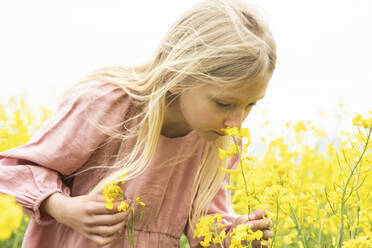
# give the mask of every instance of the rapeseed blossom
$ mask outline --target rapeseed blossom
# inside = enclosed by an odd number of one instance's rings
[[[221,248],[222,246],[223,248],[223,241],[226,237],[226,233],[224,229],[218,233],[217,231],[223,228],[225,226],[217,223],[220,223],[223,216],[220,214],[216,214],[213,216],[209,215],[201,217],[199,220],[199,223],[197,223],[193,238],[204,238],[200,241],[200,245],[204,247],[210,247],[211,243],[214,244],[219,244]]]
[[[361,127],[368,128],[372,126],[372,110],[370,113],[371,116],[367,119],[368,118],[363,118],[362,115],[358,114],[357,113],[355,117],[354,117],[352,121],[355,126],[359,126]]]
[[[260,240],[263,236],[263,232],[260,230],[253,232],[250,227],[248,223],[244,223],[246,224],[240,224],[233,228],[231,235],[231,239],[229,248],[233,248],[250,247],[242,245],[242,241],[243,243],[244,241],[248,244],[255,240]]]
[[[104,196],[106,203],[106,209],[113,209],[114,202],[120,202],[117,208],[117,212],[122,212],[129,211],[131,219],[127,221],[125,225],[127,233],[127,237],[121,236],[128,239],[131,248],[135,247],[134,237],[135,215],[135,207],[137,203],[143,207],[147,205],[141,201],[140,197],[136,197],[135,201],[128,200],[122,189],[119,185],[118,180],[124,186],[126,175],[124,174],[113,181],[107,184],[104,188],[102,192]],[[142,207],[140,213],[139,218],[141,218],[143,211]]]
[[[231,144],[230,148],[228,150],[224,150],[220,148],[219,149],[219,156],[222,160],[223,159],[226,157],[230,158],[239,151],[238,150],[238,149],[235,144]]]
[[[121,205],[118,207],[118,211],[122,211],[123,210],[123,206],[126,204],[124,200],[126,198],[120,186],[115,182],[111,182],[105,186],[102,193],[103,193],[105,201],[106,201],[106,208],[109,209],[113,209],[113,205],[114,201],[121,201]]]
[[[229,136],[234,137],[246,138],[248,146],[250,143],[250,136],[249,129],[247,128],[229,127],[226,128],[222,128],[221,131],[225,133],[225,134]]]
[[[22,207],[17,204],[13,196],[1,194],[0,192],[0,240],[4,240],[9,239],[12,234],[21,224],[23,216]]]
[[[119,201],[120,203],[117,209],[119,212],[124,211],[126,211],[130,205],[129,201],[127,202],[126,203],[127,198],[125,194],[123,193],[122,189],[116,181],[121,181],[119,182],[123,185],[125,184],[125,180],[126,175],[124,174],[117,179],[112,182],[107,184],[104,188],[102,193],[103,193],[105,201],[106,201],[106,208],[109,209],[113,209],[113,206],[115,201]],[[134,202],[135,203],[137,203],[145,207],[145,203],[143,203],[138,196]]]
[[[44,107],[33,108],[29,106],[23,97],[12,97],[5,103],[0,103],[0,152],[25,144],[31,137],[34,132],[39,129],[43,122],[49,118],[52,114],[51,111]],[[29,217],[22,212],[22,207],[16,204],[14,197],[0,193],[0,247],[8,247],[8,244],[12,244],[21,243],[23,232],[25,231],[29,218]],[[15,247],[13,244],[11,247]]]
[[[221,129],[225,134],[231,136],[233,139],[234,143],[230,145],[228,150],[219,149],[219,156],[222,160],[226,157],[230,158],[236,154],[239,156],[240,165],[240,169],[229,170],[231,169],[220,168],[222,173],[232,174],[241,173],[244,175],[243,166],[249,166],[249,161],[253,160],[250,156],[243,157],[242,152],[235,138],[246,138],[247,142],[243,145],[243,151],[246,152],[250,142],[249,130],[246,128],[229,127],[227,128]],[[199,222],[193,236],[204,239],[199,243],[204,247],[209,247],[213,244],[218,244],[222,247],[224,247],[223,239],[227,236],[224,230],[218,234],[215,221],[219,222],[222,217],[219,213],[214,216],[205,216],[199,219]],[[246,247],[242,245],[243,240],[249,243],[255,240],[260,240],[263,234],[260,230],[253,232],[248,224],[249,223],[238,225],[231,230],[229,234],[230,242],[230,248],[241,247]],[[239,190],[239,188],[232,185],[225,185],[225,188],[229,190]],[[247,210],[249,215],[250,206],[248,206]],[[248,198],[248,192],[246,188],[246,195]],[[246,187],[246,181],[245,183],[245,189]]]
[[[360,236],[356,238],[348,240],[343,244],[342,248],[371,248],[372,246],[372,231],[371,231],[367,233],[367,235]]]
[[[354,125],[367,131],[354,134],[348,132],[339,137],[339,145],[327,142],[328,136],[326,132],[316,127],[309,120],[287,125],[286,136],[278,137],[273,139],[267,143],[267,150],[259,159],[247,156],[248,150],[244,143],[242,150],[233,148],[226,150],[219,150],[219,157],[224,158],[231,158],[235,153],[241,153],[239,166],[235,170],[221,169],[223,173],[231,174],[231,184],[224,187],[232,191],[231,201],[234,211],[239,214],[246,214],[248,209],[269,209],[268,214],[274,225],[273,230],[274,235],[271,241],[271,247],[335,247],[339,248],[360,247],[370,247],[372,210],[372,197],[370,193],[372,182],[369,178],[372,172],[372,146],[370,140],[372,125],[372,117],[367,117],[357,114],[352,121]],[[322,149],[316,146],[312,146],[305,140],[310,136],[317,137],[324,142]],[[237,234],[236,239],[231,236],[232,244],[241,247],[242,232],[232,230],[230,234]],[[226,130],[227,135],[241,137],[238,127]],[[244,230],[243,226],[239,226],[240,230]],[[267,142],[267,138],[262,141]]]
[[[241,164],[244,170],[248,185],[248,196],[245,191],[244,182],[240,166],[233,170],[221,169],[222,173],[229,173],[231,177],[231,185],[224,186],[232,191],[231,198],[232,207],[237,214],[247,214],[247,204],[252,209],[269,209],[268,214],[274,225],[273,230],[274,236],[270,247],[290,248],[299,247],[361,248],[372,247],[371,242],[372,196],[371,192],[372,184],[372,147],[371,142],[366,142],[372,121],[370,110],[369,116],[355,115],[350,124],[357,126],[359,132],[345,132],[332,139],[338,142],[330,142],[327,132],[306,121],[298,123],[287,123],[286,128],[279,136],[256,137],[264,143],[266,148],[253,158],[247,156],[249,150],[247,144],[243,144],[241,151]],[[0,152],[27,142],[30,137],[52,113],[46,109],[32,109],[23,101],[13,99],[6,104],[0,104]],[[216,224],[219,235],[209,243],[213,248],[214,240],[218,248],[218,239],[226,240],[227,234],[223,232],[223,225]],[[0,247],[9,247],[2,242],[13,241],[16,235],[21,237],[24,228],[12,229],[11,240],[0,240]],[[141,200],[130,201],[127,198],[121,206],[121,211],[129,211],[134,202],[142,206]],[[0,230],[1,237],[9,237],[3,230],[9,229],[12,224],[5,224]],[[248,136],[237,129],[229,133],[245,138]],[[306,141],[310,136],[318,141],[312,146]],[[0,210],[0,220],[4,221],[4,211]],[[342,199],[343,192],[346,192],[346,197]],[[342,229],[344,234],[339,236]],[[117,188],[114,192],[120,192]],[[344,207],[341,213],[342,203]],[[343,225],[340,224],[343,217]],[[348,183],[346,188],[342,188]]]
[[[52,112],[46,108],[42,107],[35,109],[28,106],[26,101],[21,97],[19,98],[11,97],[8,102],[4,104],[0,103],[0,152],[25,144],[31,137],[34,132],[39,129],[43,122],[49,118],[52,114]]]
[[[232,204],[234,211],[240,214],[246,213],[248,203],[252,208],[271,209],[268,213],[274,224],[272,246],[285,248],[296,247],[370,247],[369,242],[372,214],[372,196],[370,192],[372,185],[370,178],[372,171],[372,145],[369,141],[372,127],[371,122],[372,117],[367,118],[357,114],[352,123],[367,132],[345,133],[338,137],[339,145],[326,141],[329,137],[325,132],[307,122],[292,124],[288,123],[286,135],[275,138],[270,141],[262,140],[267,143],[267,150],[260,159],[249,161],[251,166],[243,166],[248,179],[248,197],[244,188],[244,180],[241,173],[231,173],[231,184],[239,189],[232,191]],[[312,146],[305,140],[310,136],[317,138],[323,142],[322,147]],[[242,158],[246,155],[244,150]],[[372,115],[372,111],[368,114]]]

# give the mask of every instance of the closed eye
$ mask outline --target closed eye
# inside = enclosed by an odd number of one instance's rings
[[[255,103],[252,103],[247,106],[248,108],[251,107],[258,105],[257,104],[257,102],[253,102]]]
[[[231,104],[218,101],[215,101],[218,106],[223,107],[229,107],[233,105]]]

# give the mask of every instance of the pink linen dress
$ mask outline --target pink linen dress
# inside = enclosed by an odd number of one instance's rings
[[[25,234],[22,248],[76,248],[101,247],[84,237],[71,228],[57,222],[49,215],[40,211],[40,204],[51,194],[58,192],[71,197],[87,194],[103,176],[107,169],[95,169],[76,176],[71,180],[67,180],[66,176],[96,165],[109,164],[106,154],[119,148],[117,144],[108,144],[104,142],[108,136],[92,125],[85,114],[88,109],[93,110],[93,118],[107,126],[113,126],[131,116],[137,111],[133,103],[133,99],[121,88],[112,84],[91,81],[87,83],[75,86],[65,95],[56,112],[33,136],[27,144],[11,149],[0,154],[0,192],[15,196],[17,201],[31,218]],[[172,167],[158,167],[165,161],[177,155],[190,152],[200,138],[194,130],[182,137],[171,138],[160,135],[155,155],[146,171],[138,177],[125,183],[122,187],[129,199],[135,199],[138,195],[145,204],[141,219],[135,223],[135,247],[162,248],[179,247],[179,240],[183,232],[187,235],[191,247],[199,247],[199,239],[193,239],[188,223],[188,210],[190,205],[192,185],[201,156],[202,149],[198,149],[193,155],[186,160]],[[233,212],[230,203],[230,194],[223,186],[230,181],[227,175],[225,181],[211,203],[208,214],[220,213],[224,215],[222,221],[226,226],[226,230],[230,229],[232,221],[238,216]],[[103,247],[111,248],[129,247],[129,241],[118,239],[112,243]]]

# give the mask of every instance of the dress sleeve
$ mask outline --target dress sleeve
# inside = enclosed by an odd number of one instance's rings
[[[225,179],[222,184],[219,190],[211,202],[206,215],[214,215],[218,213],[223,215],[221,220],[221,224],[224,224],[226,233],[229,231],[234,220],[239,216],[233,210],[231,204],[231,194],[229,190],[225,188],[225,185],[228,184],[230,185],[230,174],[226,174]],[[193,238],[193,234],[189,225],[187,225],[186,230],[186,234],[188,238],[189,242],[191,248],[197,248],[201,247],[199,243],[200,243],[201,239]],[[235,169],[239,163],[238,156],[234,155],[231,160],[229,167],[229,169]]]
[[[48,224],[54,219],[46,214],[42,214],[39,209],[41,202],[53,193],[58,192],[66,195],[70,195],[70,189],[61,181],[61,175],[69,175],[83,166],[95,150],[107,137],[106,131],[117,128],[119,123],[123,121],[129,105],[129,97],[121,87],[109,83],[90,82],[75,86],[65,94],[55,113],[32,137],[29,142],[24,145],[11,149],[0,154],[0,192],[14,196],[27,214],[34,218],[38,224]],[[96,127],[98,122],[104,129]]]

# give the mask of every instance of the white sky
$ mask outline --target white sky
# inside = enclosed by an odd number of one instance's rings
[[[43,104],[55,108],[59,94],[81,79],[89,72],[100,67],[110,65],[126,65],[144,62],[153,52],[167,29],[195,0],[169,1],[131,0],[85,0],[45,1],[39,0],[27,1],[27,0],[0,1],[0,101],[4,102],[10,95],[18,95],[25,91],[30,101],[37,104]],[[306,120],[318,121],[325,128],[332,131],[339,122],[331,117],[338,112],[338,103],[341,99],[348,111],[366,113],[372,109],[372,14],[372,1],[366,0],[261,0],[249,1],[262,7],[266,14],[278,46],[278,59],[277,68],[266,96],[252,113],[245,124],[253,129],[258,128],[264,120],[269,120],[273,129],[282,127],[286,121]],[[328,113],[323,119],[318,117],[321,111]]]

